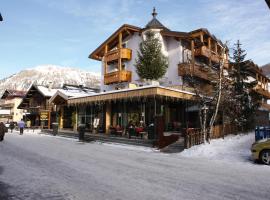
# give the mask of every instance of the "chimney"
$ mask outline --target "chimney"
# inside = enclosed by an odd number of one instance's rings
[[[50,80],[48,88],[49,90],[50,91],[51,91],[53,84]]]

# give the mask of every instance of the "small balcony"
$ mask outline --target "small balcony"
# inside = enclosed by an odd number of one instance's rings
[[[202,66],[195,64],[194,66],[194,70],[192,64],[188,63],[182,63],[178,65],[178,75],[181,76],[192,76],[208,81],[214,80],[212,79],[216,78],[214,73],[211,73],[211,70],[213,69],[206,68]]]
[[[259,94],[263,96],[268,99],[270,99],[270,92],[259,85],[258,85],[256,86],[255,86],[254,90]]]
[[[120,70],[122,71],[119,71],[108,73],[104,75],[104,84],[106,85],[116,83],[126,82],[130,82],[131,80],[132,72],[124,70]]]
[[[130,49],[124,48],[120,48],[122,49],[118,49],[111,51],[109,51],[109,52],[105,54],[105,61],[108,62],[116,61],[120,58],[126,60],[131,60],[132,54],[132,50]]]
[[[216,53],[205,46],[202,46],[202,47],[195,49],[194,54],[196,56],[203,56],[211,59],[212,62],[219,63],[221,61],[221,57],[218,55]],[[226,64],[226,61],[225,62]]]

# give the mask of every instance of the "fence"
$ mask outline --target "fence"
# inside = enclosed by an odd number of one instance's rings
[[[193,147],[191,146],[198,145],[204,143],[204,135],[201,129],[195,128],[189,128],[184,130],[185,140],[185,147],[188,148]],[[214,139],[224,137],[225,135],[232,134],[236,134],[238,131],[237,127],[234,126],[230,124],[225,124],[223,125],[218,125],[214,126],[213,132],[211,136],[211,139]],[[208,129],[207,131],[209,131]]]
[[[185,148],[189,148],[195,145],[198,145],[203,143],[204,141],[204,135],[202,131],[200,130],[202,129],[193,128],[189,128],[185,130]]]

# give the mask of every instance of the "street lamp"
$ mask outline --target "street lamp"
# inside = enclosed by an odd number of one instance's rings
[[[265,1],[267,4],[270,10],[270,0],[265,0]]]

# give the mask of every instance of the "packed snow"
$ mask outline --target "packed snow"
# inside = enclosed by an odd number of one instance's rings
[[[54,200],[70,199],[75,200],[102,199],[150,199],[165,199],[224,200],[238,199],[253,200],[269,200],[270,167],[253,163],[250,159],[249,148],[254,139],[252,134],[237,136],[231,136],[222,140],[212,140],[210,144],[198,146],[177,154],[165,154],[151,148],[95,142],[87,143],[80,142],[76,139],[41,134],[37,131],[29,131],[20,136],[17,132],[7,134],[4,141],[0,143],[0,199],[43,200],[47,199]]]
[[[210,143],[194,146],[189,149],[184,150],[181,154],[182,156],[189,157],[198,158],[198,157],[207,159],[234,162],[241,162],[245,163],[247,162],[251,162],[251,155],[250,148],[252,144],[254,141],[255,137],[253,132],[246,134],[234,135],[230,135],[224,138],[212,140]]]

